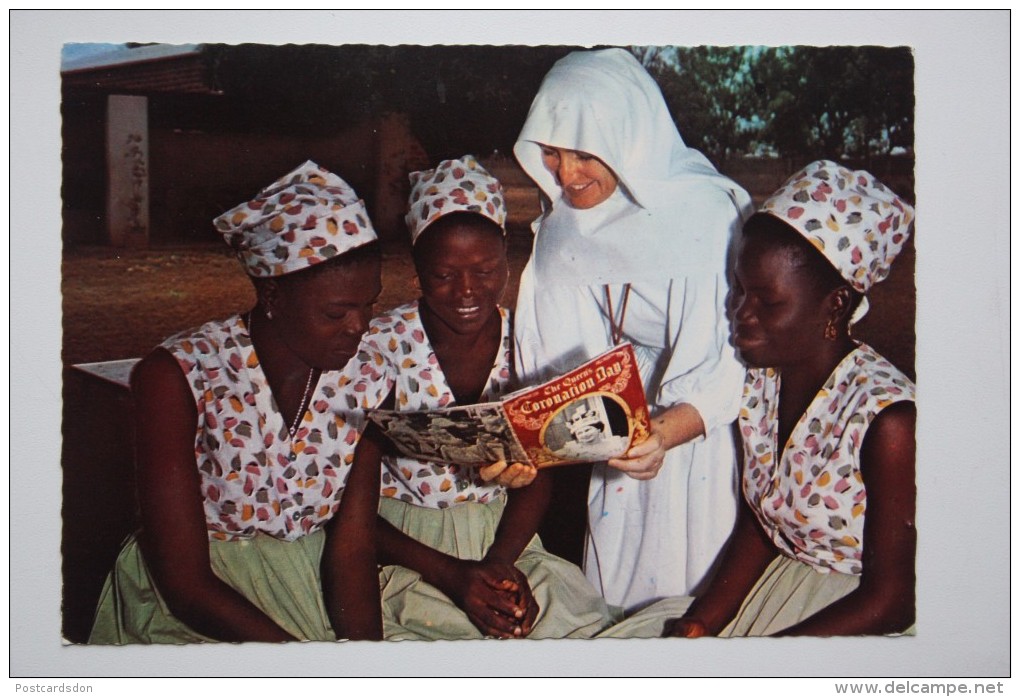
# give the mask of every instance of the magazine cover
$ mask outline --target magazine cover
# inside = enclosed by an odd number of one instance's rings
[[[486,465],[497,461],[522,462],[542,467],[604,460],[622,455],[634,444],[647,438],[650,430],[649,413],[632,346],[626,343],[610,349],[573,370],[543,384],[513,393],[501,401],[431,411],[401,412],[386,410],[369,411],[368,417],[380,427],[401,454],[414,458],[469,466]]]

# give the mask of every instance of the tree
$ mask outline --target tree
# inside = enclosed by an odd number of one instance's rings
[[[749,103],[748,69],[754,54],[746,47],[700,47],[644,47],[633,50],[659,84],[684,141],[714,159],[746,152],[751,143],[752,131],[747,118],[753,113],[753,105]]]
[[[636,47],[632,50],[658,81],[684,140],[713,159],[739,154],[757,155],[768,154],[802,160],[815,157],[862,158],[890,154],[895,147],[911,153],[913,146],[913,56],[908,48],[862,47]]]

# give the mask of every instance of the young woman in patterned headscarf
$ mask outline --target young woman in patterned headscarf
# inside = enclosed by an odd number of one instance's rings
[[[738,247],[732,301],[734,345],[751,369],[745,384],[739,420],[744,452],[743,489],[746,500],[734,538],[713,584],[679,619],[666,624],[672,636],[837,635],[894,633],[908,630],[914,619],[915,490],[914,475],[914,384],[870,347],[851,338],[852,325],[867,311],[866,291],[885,278],[909,234],[914,209],[865,171],[852,171],[830,161],[817,161],[792,177],[747,223]]]
[[[610,609],[576,566],[546,551],[535,533],[548,501],[548,483],[540,474],[530,486],[509,491],[484,474],[485,468],[442,464],[440,452],[432,462],[388,454],[383,461],[378,542],[385,637],[391,639],[545,638],[590,637],[611,624]],[[357,356],[365,369],[354,385],[359,393],[373,394],[383,385],[399,411],[423,411],[497,400],[511,390],[511,314],[499,304],[508,280],[505,232],[506,210],[501,185],[471,156],[441,162],[435,169],[411,174],[412,189],[407,217],[422,298],[374,318]],[[479,464],[484,466],[506,457],[474,444]]]
[[[234,249],[256,287],[257,303],[250,311],[171,337],[140,362],[131,377],[136,406],[138,484],[143,527],[122,552],[103,592],[91,643],[326,640],[344,637],[381,638],[374,549],[361,543],[375,516],[379,470],[352,465],[359,431],[347,415],[352,406],[343,369],[354,354],[380,290],[380,263],[375,234],[362,202],[342,179],[309,161],[215,221],[216,228]]]

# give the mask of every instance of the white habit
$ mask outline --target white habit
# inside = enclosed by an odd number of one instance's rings
[[[623,322],[623,339],[633,342],[652,415],[683,402],[696,407],[705,424],[707,436],[671,449],[657,478],[642,483],[601,463],[594,468],[589,491],[589,514],[585,573],[611,604],[633,610],[665,596],[696,593],[733,528],[737,502],[737,469],[732,427],[738,408],[744,372],[728,342],[726,260],[729,243],[751,206],[746,192],[718,173],[700,153],[684,146],[655,82],[628,52],[614,49],[573,53],[557,63],[544,80],[515,148],[515,155],[546,196],[544,213],[533,225],[536,235],[532,257],[522,275],[515,320],[518,373],[529,384],[560,374],[606,350],[612,342],[604,289],[607,285],[618,324],[625,282],[632,284]],[[610,198],[587,211],[568,207],[552,174],[543,167],[540,144],[594,154],[617,175],[620,184]]]

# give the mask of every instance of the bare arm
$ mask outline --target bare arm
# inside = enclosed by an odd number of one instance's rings
[[[142,518],[141,547],[147,564],[163,597],[174,616],[199,633],[216,640],[281,642],[294,639],[246,598],[218,578],[211,569],[200,475],[196,463],[194,449],[197,414],[195,402],[185,376],[176,360],[166,350],[158,349],[140,362],[132,377],[132,388],[136,404],[138,489]]]
[[[697,637],[707,635],[716,636],[737,614],[745,598],[768,565],[779,553],[765,534],[746,502],[742,502],[736,527],[719,569],[710,586],[703,595],[693,602],[683,617],[666,623],[664,636]]]
[[[322,560],[322,581],[324,597],[330,620],[337,638],[381,640],[383,636],[375,530],[379,495],[381,459],[381,435],[375,425],[370,423],[358,443],[352,468],[338,509],[326,528],[327,538]]]
[[[539,470],[531,485],[508,492],[508,501],[497,530],[494,541],[486,555],[486,560],[507,564],[514,564],[521,553],[535,535],[541,520],[548,506],[552,494],[551,479],[547,472]]]
[[[814,635],[819,636],[881,634],[903,631],[913,623],[915,610],[915,571],[916,531],[914,523],[915,507],[915,432],[916,410],[913,402],[900,402],[881,411],[869,426],[861,450],[861,467],[867,494],[867,507],[865,515],[863,569],[860,584],[852,593],[800,623],[784,631],[781,635]]]
[[[508,491],[508,502],[500,521],[494,540],[483,561],[501,566],[515,572],[514,580],[518,583],[518,602],[524,613],[518,618],[522,636],[527,636],[531,631],[540,608],[533,596],[526,576],[518,571],[515,566],[517,560],[535,535],[552,497],[552,480],[548,472],[538,471],[530,486]]]

